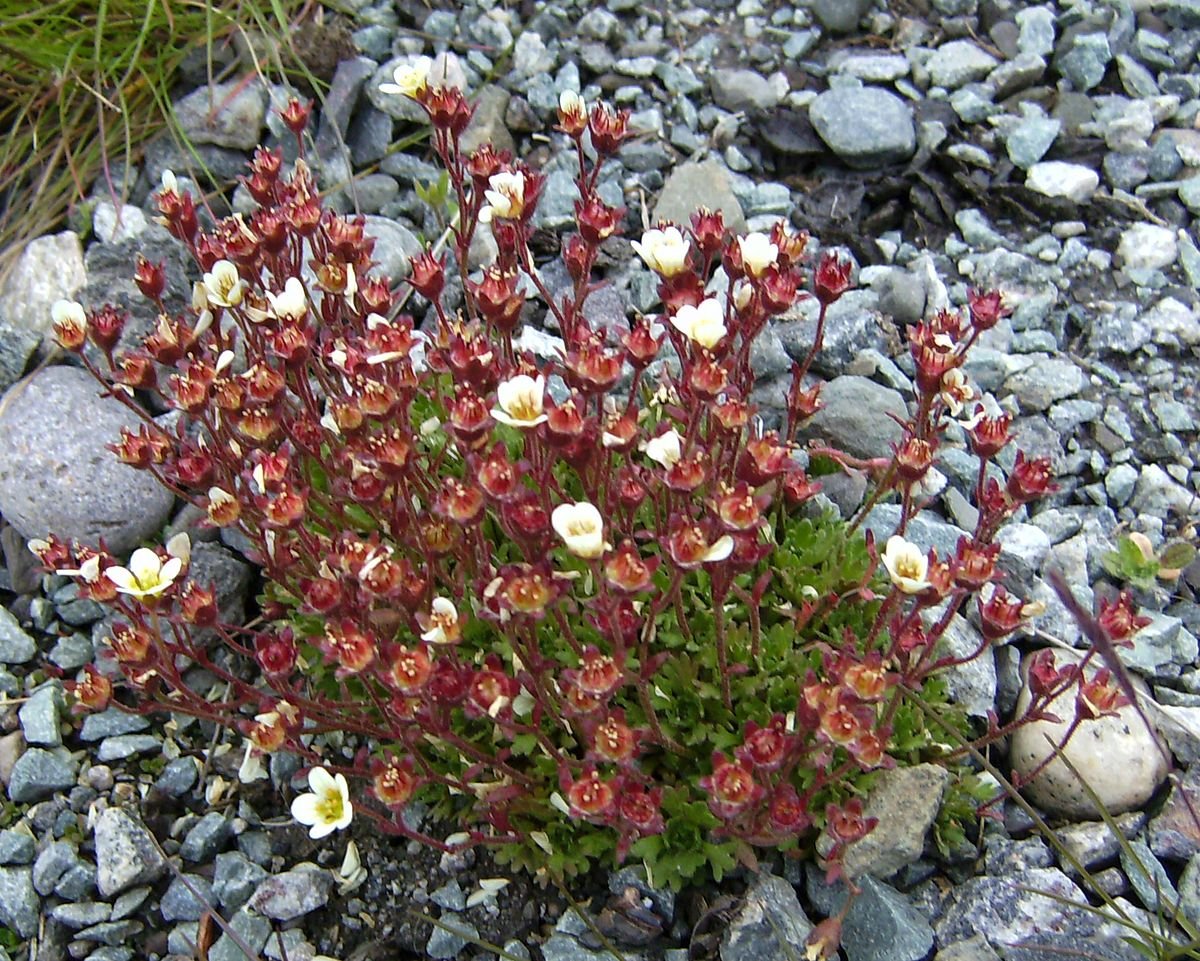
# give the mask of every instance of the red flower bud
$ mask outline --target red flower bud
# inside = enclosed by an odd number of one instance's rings
[[[981,631],[985,638],[991,641],[997,641],[1009,634],[1020,626],[1023,620],[1023,602],[1011,594],[1002,586],[994,585],[990,596],[985,600],[981,597],[978,602],[981,619]]]
[[[814,286],[817,297],[824,308],[837,301],[851,286],[850,280],[853,264],[848,261],[842,261],[835,253],[827,252],[822,255],[814,275]]]
[[[706,207],[702,207],[691,216],[692,235],[697,249],[703,257],[708,258],[717,255],[725,244],[726,230],[723,214],[720,210],[714,212]]]
[[[298,137],[307,126],[312,111],[312,102],[302,103],[298,98],[290,98],[287,104],[279,113],[280,117],[292,133]]]
[[[1026,459],[1024,451],[1018,451],[1015,463],[1009,476],[1006,491],[1017,504],[1027,503],[1058,489],[1052,478],[1053,477],[1050,459],[1046,457]]]
[[[1133,595],[1126,589],[1115,599],[1104,599],[1100,600],[1098,619],[1101,627],[1113,643],[1122,644],[1130,641],[1134,634],[1151,622],[1151,618],[1137,615]]]
[[[616,153],[624,141],[629,135],[627,127],[629,115],[627,110],[616,112],[606,104],[596,104],[591,111],[588,121],[593,147],[601,157],[610,156]]]
[[[436,301],[444,289],[445,279],[444,268],[439,258],[427,250],[411,260],[411,271],[408,281],[415,290],[429,301]]]
[[[968,293],[968,305],[971,322],[975,329],[981,332],[991,329],[1003,318],[1009,316],[1012,312],[1011,308],[1004,306],[1002,297],[999,291],[994,290],[985,292],[980,292],[972,289]]]

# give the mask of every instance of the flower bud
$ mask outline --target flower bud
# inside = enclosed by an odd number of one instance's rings
[[[853,264],[848,261],[842,261],[835,253],[827,252],[822,255],[814,275],[814,286],[817,298],[823,307],[828,307],[837,301],[851,286],[850,280]]]
[[[303,133],[308,124],[312,108],[312,102],[303,103],[295,97],[289,99],[288,103],[278,114],[290,131],[298,137]]]

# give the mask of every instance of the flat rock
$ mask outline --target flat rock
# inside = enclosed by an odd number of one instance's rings
[[[893,93],[876,87],[835,88],[818,95],[809,107],[809,117],[816,132],[835,154],[849,166],[859,169],[869,169],[909,160],[916,148],[916,134],[911,107]],[[848,117],[856,118],[854,123],[846,123]]]
[[[95,546],[103,538],[111,552],[124,555],[163,527],[174,501],[172,494],[156,482],[151,474],[121,464],[105,445],[117,441],[123,426],[136,430],[142,421],[115,399],[98,397],[99,387],[89,374],[75,367],[54,366],[42,370],[11,388],[0,402],[0,512],[27,538],[43,538],[51,533]]]
[[[165,860],[153,837],[141,822],[121,808],[107,808],[98,817],[95,827],[95,838],[97,869],[97,887],[102,897],[107,898],[136,885],[151,883],[159,878],[166,869]]]
[[[1060,161],[1044,161],[1035,164],[1029,169],[1026,180],[1026,186],[1038,193],[1051,198],[1062,198],[1078,203],[1087,203],[1094,194],[1099,185],[1099,174],[1087,166]]]
[[[702,207],[722,212],[727,229],[735,233],[743,233],[746,228],[745,217],[740,204],[733,192],[729,174],[724,166],[714,160],[701,163],[687,163],[677,166],[671,173],[664,184],[654,209],[653,219],[686,226],[690,223],[691,215]]]
[[[175,118],[183,131],[193,143],[207,143],[240,150],[252,150],[259,142],[266,115],[267,92],[261,84],[252,80],[251,82],[233,81],[201,88],[185,96],[174,105]]]
[[[759,876],[746,892],[740,905],[730,920],[722,938],[719,951],[721,961],[761,961],[768,958],[804,957],[806,940],[813,927],[801,906],[794,888],[784,879],[770,874]]]
[[[807,421],[801,432],[805,438],[824,440],[844,451],[858,457],[874,457],[890,450],[890,444],[900,440],[903,429],[887,414],[891,413],[904,417],[907,411],[903,397],[896,391],[878,384],[864,377],[845,375],[826,383],[822,389],[821,400],[826,405]]]
[[[312,867],[294,869],[266,879],[257,888],[247,903],[250,909],[266,917],[281,921],[289,921],[323,907],[328,901],[333,881],[329,872]]]
[[[19,757],[13,767],[8,782],[8,796],[13,802],[22,803],[43,800],[58,791],[64,791],[74,786],[76,781],[76,765],[61,754],[40,748],[30,748]]]
[[[31,868],[26,867],[0,867],[0,923],[14,931],[21,938],[30,939],[38,932],[40,903],[33,885]]]

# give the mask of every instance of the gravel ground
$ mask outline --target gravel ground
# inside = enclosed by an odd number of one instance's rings
[[[630,108],[637,135],[602,179],[601,196],[628,207],[627,235],[658,219],[683,220],[697,202],[720,208],[735,229],[765,229],[782,217],[855,260],[858,289],[836,304],[817,371],[829,381],[813,432],[851,449],[885,451],[890,423],[860,413],[913,397],[904,326],[966,297],[967,286],[1000,287],[1016,310],[974,354],[970,377],[1013,407],[1021,447],[1054,460],[1062,490],[1001,534],[1003,568],[1027,597],[1048,603],[1036,631],[952,677],[953,695],[977,716],[1010,710],[1020,694],[1019,657],[1051,638],[1076,644],[1078,631],[1042,575],[1062,569],[1085,605],[1110,578],[1101,561],[1123,532],[1141,532],[1154,546],[1195,535],[1200,256],[1194,238],[1200,200],[1200,5],[1196,0],[1064,0],[1036,5],[1008,0],[679,1],[666,12],[632,1],[444,5],[349,2],[353,13],[305,30],[304,48],[332,83],[315,134],[316,169],[338,208],[366,213],[383,274],[401,277],[422,236],[438,233],[413,186],[437,177],[426,151],[392,149],[418,126],[415,108],[377,90],[398,65],[425,53],[479,99],[469,138],[509,148],[548,174],[538,227],[549,251],[573,215],[572,159],[559,137],[542,137],[566,88]],[[288,817],[281,795],[299,766],[293,757],[273,756],[269,780],[236,787],[235,738],[183,718],[166,723],[111,711],[77,722],[65,713],[61,682],[92,661],[106,621],[64,578],[37,575],[24,542],[52,530],[128,550],[165,526],[187,527],[171,498],[106,457],[124,414],[97,402],[92,381],[74,368],[49,366],[14,388],[48,353],[49,304],[61,297],[130,305],[143,331],[153,322],[128,279],[136,251],[168,260],[172,296],[188,297],[186,257],[150,216],[146,198],[166,168],[186,173],[190,160],[166,139],[151,145],[139,167],[114,171],[130,202],[118,208],[103,185],[69,230],[31,242],[0,294],[0,602],[0,780],[9,801],[0,811],[0,960],[189,958],[200,927],[212,933],[211,961],[242,957],[233,941],[201,918],[211,905],[265,958],[489,957],[474,941],[504,944],[511,957],[603,958],[586,922],[555,893],[518,876],[497,896],[466,907],[480,879],[504,875],[484,857],[449,858],[353,830],[367,878],[351,889],[340,872],[345,843],[315,845]],[[1146,684],[1175,769],[1138,761],[1156,753],[1149,735],[1118,723],[1083,747],[1077,763],[1103,766],[1102,794],[1131,842],[1124,849],[1080,798],[1045,791],[1037,803],[1060,822],[1069,858],[1046,845],[1016,808],[985,828],[978,846],[939,858],[927,837],[945,776],[933,767],[885,776],[870,801],[882,821],[860,858],[870,875],[844,929],[847,961],[1055,959],[1068,947],[1113,960],[1138,957],[1113,922],[1063,902],[1083,900],[1078,863],[1135,918],[1175,909],[1200,925],[1200,828],[1187,813],[1200,794],[1200,675],[1198,655],[1200,564],[1137,596],[1152,620],[1125,657]],[[718,954],[723,961],[802,956],[807,932],[845,897],[801,865],[779,863],[771,873],[676,897],[649,888],[635,868],[591,879],[573,894],[628,956],[674,960]],[[249,201],[232,183],[257,141],[284,142],[270,107],[286,101],[287,89],[253,83],[207,91],[200,58],[177,109],[210,172],[190,175],[215,195],[217,214]],[[953,437],[939,466],[947,485],[911,536],[938,547],[974,523],[966,494],[976,466]],[[628,311],[656,309],[656,281],[622,241],[614,246],[607,286],[588,302],[595,321],[623,324]],[[776,322],[757,357],[761,406],[778,409],[791,360],[809,346],[814,317],[800,309]],[[255,594],[257,574],[232,540],[198,544],[193,563],[218,584],[225,614],[240,617]],[[826,491],[844,513],[860,504],[864,490],[849,482]],[[975,627],[964,619],[951,634],[965,651],[975,647]],[[868,525],[890,533],[888,508],[877,508]]]

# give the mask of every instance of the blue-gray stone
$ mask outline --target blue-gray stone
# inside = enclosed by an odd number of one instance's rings
[[[450,911],[463,911],[466,907],[466,896],[456,879],[452,879],[430,894],[430,899],[440,907]]]
[[[91,941],[115,947],[139,934],[144,928],[143,922],[132,920],[120,920],[103,922],[79,932],[74,936],[80,941]]]
[[[1076,91],[1085,92],[1099,85],[1103,79],[1108,64],[1113,58],[1107,36],[1103,32],[1077,35],[1073,44],[1069,50],[1056,56],[1055,64],[1059,71],[1072,85]]]
[[[202,863],[210,862],[233,836],[233,826],[228,817],[220,812],[213,811],[207,814],[189,830],[180,847],[180,854],[185,860]]]
[[[13,767],[8,786],[9,800],[20,803],[42,800],[59,791],[65,791],[76,784],[76,763],[66,757],[41,748],[30,748],[24,752]]]
[[[867,875],[856,882],[862,891],[844,918],[841,945],[850,961],[918,961],[926,956],[933,945],[933,932],[927,920],[908,898],[893,888]],[[847,897],[846,884],[826,885],[822,871],[809,864],[806,874],[806,891],[815,908],[829,917],[842,909]]]
[[[252,150],[260,141],[260,135],[266,117],[267,97],[265,88],[257,82],[231,81],[196,90],[175,103],[174,112],[177,122],[192,143],[207,143],[240,150]]]
[[[56,921],[73,930],[89,927],[110,920],[111,908],[108,904],[93,902],[81,902],[79,903],[66,903],[55,906],[50,912],[50,916]]]
[[[720,955],[722,961],[762,961],[767,958],[805,957],[807,940],[813,926],[800,904],[795,889],[783,878],[765,873],[757,877],[746,892],[736,913],[730,920],[721,940]]]
[[[197,765],[193,758],[184,756],[170,761],[156,780],[154,785],[155,789],[169,797],[180,798],[195,785],[198,776]]]
[[[473,943],[479,939],[479,932],[475,925],[448,911],[444,911],[438,920],[428,940],[426,947],[427,956],[434,959],[454,959],[468,943]]]
[[[96,869],[89,863],[81,861],[66,871],[54,888],[54,892],[58,897],[72,901],[77,901],[93,890],[96,882]]]
[[[56,747],[62,744],[59,713],[63,700],[61,685],[56,682],[46,685],[35,691],[20,709],[18,715],[24,738],[28,744],[50,747]]]
[[[92,642],[88,636],[76,633],[62,637],[55,644],[48,655],[48,659],[59,668],[67,672],[72,672],[92,662],[94,655],[94,650]]]
[[[97,753],[97,757],[100,762],[106,763],[127,758],[137,754],[155,753],[161,750],[162,743],[159,737],[149,734],[132,734],[130,735],[119,735],[107,738],[100,743]]]
[[[1050,148],[1061,130],[1061,122],[1053,118],[1032,116],[1022,120],[1009,132],[1006,144],[1007,153],[1015,165],[1026,170],[1042,159]]]
[[[262,950],[273,927],[271,921],[256,914],[243,907],[230,920],[230,925],[250,949],[256,953]],[[209,961],[245,961],[244,949],[227,934],[222,934],[209,952]]]
[[[215,860],[215,867],[213,881],[213,893],[218,899],[222,908],[228,911],[241,907],[254,892],[258,885],[268,877],[268,872],[250,860],[240,850],[218,854]]]
[[[841,160],[853,168],[868,169],[905,161],[912,156],[916,148],[916,134],[911,107],[893,93],[876,87],[830,89],[821,94],[809,105],[809,117],[818,135]],[[855,123],[846,123],[846,117],[855,117]]]
[[[134,954],[133,949],[121,946],[104,946],[98,948],[90,953],[87,957],[86,961],[132,961]]]
[[[111,920],[118,920],[130,916],[139,909],[149,896],[152,889],[147,885],[143,885],[122,892],[113,902]]]
[[[88,715],[84,718],[79,737],[86,742],[98,741],[113,736],[140,732],[146,730],[151,724],[144,715],[128,713],[113,706],[102,712]]]
[[[333,883],[332,875],[324,870],[312,868],[297,868],[264,880],[256,889],[247,904],[250,909],[262,916],[281,921],[289,921],[318,909],[327,903]]]
[[[40,903],[33,886],[31,869],[27,867],[0,867],[0,924],[12,929],[19,937],[26,939],[32,938],[38,929]]]
[[[98,817],[94,830],[97,869],[97,887],[102,897],[106,899],[135,885],[143,885],[157,880],[165,870],[165,859],[153,837],[141,822],[121,808],[106,808]]]
[[[34,838],[28,834],[12,829],[5,829],[0,832],[0,865],[26,865],[31,863],[34,857],[36,849]]]
[[[71,868],[77,864],[79,860],[75,845],[65,841],[56,841],[46,846],[35,860],[32,871],[32,878],[35,890],[43,897],[52,893],[60,878]]]
[[[34,639],[21,628],[19,622],[7,609],[0,607],[0,663],[9,664],[23,664],[32,659],[36,653],[37,647]]]
[[[160,904],[160,911],[165,921],[198,921],[206,909],[215,906],[213,896],[213,883],[206,878],[196,875],[181,875],[174,878],[162,898]]]
[[[1121,866],[1132,887],[1147,910],[1153,914],[1171,914],[1179,902],[1180,896],[1166,870],[1144,841],[1134,839],[1128,842],[1127,846],[1123,846],[1119,854]]]

